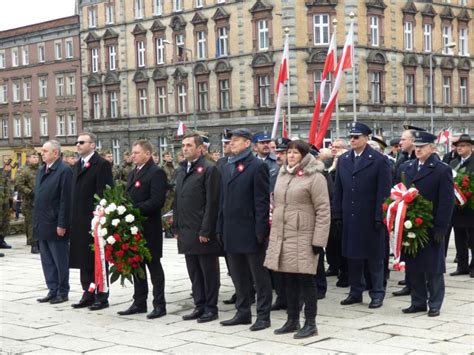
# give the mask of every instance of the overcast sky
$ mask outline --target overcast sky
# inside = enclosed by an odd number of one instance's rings
[[[74,15],[75,0],[0,0],[0,31],[46,21],[62,17]]]

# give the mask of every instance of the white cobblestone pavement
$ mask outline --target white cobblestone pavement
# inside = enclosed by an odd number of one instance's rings
[[[387,295],[383,307],[375,310],[368,309],[369,296],[365,293],[363,305],[342,306],[338,303],[346,296],[348,289],[335,287],[335,277],[328,278],[328,291],[325,299],[318,302],[318,314],[317,321],[320,335],[302,340],[294,340],[292,334],[276,336],[272,331],[286,321],[285,311],[272,312],[272,328],[257,332],[248,331],[248,326],[222,327],[218,321],[202,324],[192,321],[182,321],[181,316],[194,308],[190,294],[190,285],[183,256],[178,255],[175,241],[165,239],[163,262],[166,278],[167,317],[148,321],[143,314],[122,317],[117,315],[117,311],[125,309],[130,305],[133,288],[129,283],[125,288],[118,283],[111,285],[110,308],[95,312],[84,309],[72,309],[70,304],[80,299],[81,293],[78,270],[72,270],[69,302],[57,305],[38,304],[36,299],[47,294],[38,254],[32,256],[23,236],[6,237],[14,249],[2,250],[7,256],[0,259],[0,353],[5,354],[68,354],[72,353],[103,354],[127,353],[132,354],[160,353],[225,354],[275,354],[279,353],[294,354],[376,353],[381,354],[427,354],[431,353],[464,354],[474,353],[474,280],[468,276],[446,277],[446,296],[440,317],[430,318],[424,313],[409,315],[402,314],[401,309],[409,305],[409,297],[392,297],[391,292],[400,288],[397,284],[403,275],[392,271],[387,290]],[[230,297],[234,290],[222,258],[221,265],[222,278],[219,306],[219,320],[231,318],[235,312],[233,306],[223,305],[221,301]],[[455,270],[453,241],[448,256],[448,272]],[[149,311],[152,302],[149,297]]]

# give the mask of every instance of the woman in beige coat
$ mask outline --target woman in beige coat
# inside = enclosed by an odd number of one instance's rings
[[[330,224],[330,204],[326,179],[321,173],[324,168],[323,163],[315,159],[309,152],[310,146],[303,141],[297,140],[289,143],[287,147],[287,161],[282,167],[278,176],[274,192],[274,207],[272,225],[269,244],[264,265],[271,270],[284,273],[284,277],[287,297],[287,322],[280,328],[275,330],[275,334],[281,334],[298,331],[294,336],[295,339],[318,335],[315,320],[317,309],[316,287],[314,275],[316,274],[319,254],[326,245],[328,239]],[[305,304],[305,325],[300,330],[299,313],[299,296]]]

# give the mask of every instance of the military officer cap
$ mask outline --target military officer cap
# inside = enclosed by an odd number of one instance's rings
[[[405,130],[422,131],[426,131],[426,129],[417,127],[416,126],[408,125],[403,125],[403,127]]]
[[[416,131],[415,134],[415,138],[414,145],[417,146],[423,146],[435,142],[436,136],[432,134],[425,131]]]
[[[363,135],[367,136],[371,134],[372,132],[372,130],[366,125],[362,123],[358,122],[353,122],[351,128],[349,132],[349,136],[359,136]]]
[[[201,135],[201,137],[203,141],[204,144],[209,145],[210,145],[210,142],[208,137],[204,135]]]
[[[400,138],[393,138],[395,139],[391,139],[390,142],[390,146],[396,146],[400,144]]]
[[[225,128],[224,131],[223,135],[222,142],[230,142],[230,131],[231,133],[230,129]]]
[[[269,135],[268,131],[260,131],[256,133],[255,133],[252,140],[254,142],[252,143],[263,142],[267,142],[272,140],[270,135]]]
[[[69,150],[65,150],[62,153],[64,158],[65,157],[75,157],[75,153],[73,151]]]
[[[467,134],[462,134],[457,141],[452,143],[455,147],[456,146],[461,143],[465,143],[474,144],[474,140],[472,140],[470,136]]]
[[[276,142],[276,147],[275,151],[278,152],[286,151],[288,143],[292,141],[288,138],[280,137],[276,139],[275,144]]]
[[[244,128],[237,128],[239,129],[235,129],[229,132],[229,138],[231,138],[233,136],[237,136],[242,137],[248,140],[252,140],[252,135],[250,131],[248,129]]]
[[[372,136],[371,140],[379,144],[381,148],[382,149],[388,148],[387,147],[387,143],[381,138],[376,136]]]
[[[33,156],[37,155],[35,156],[39,156],[39,152],[34,149],[31,149],[27,151],[26,154],[27,157]]]
[[[319,154],[319,150],[316,146],[312,145],[310,145],[310,148],[309,153],[315,157],[317,157]]]

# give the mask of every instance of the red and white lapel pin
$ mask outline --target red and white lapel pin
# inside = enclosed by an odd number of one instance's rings
[[[135,183],[135,187],[138,188],[142,187],[141,186],[141,184],[139,180],[138,179]]]
[[[304,171],[303,170],[299,170],[297,173],[297,175],[301,177],[302,176],[304,175]]]
[[[200,167],[197,167],[196,171],[199,173],[203,173],[204,169],[202,166],[198,166]]]
[[[84,166],[86,169],[90,168],[91,164],[88,162],[87,161],[84,165]]]
[[[239,172],[243,172],[245,168],[243,164],[239,164],[237,167],[237,169]]]

